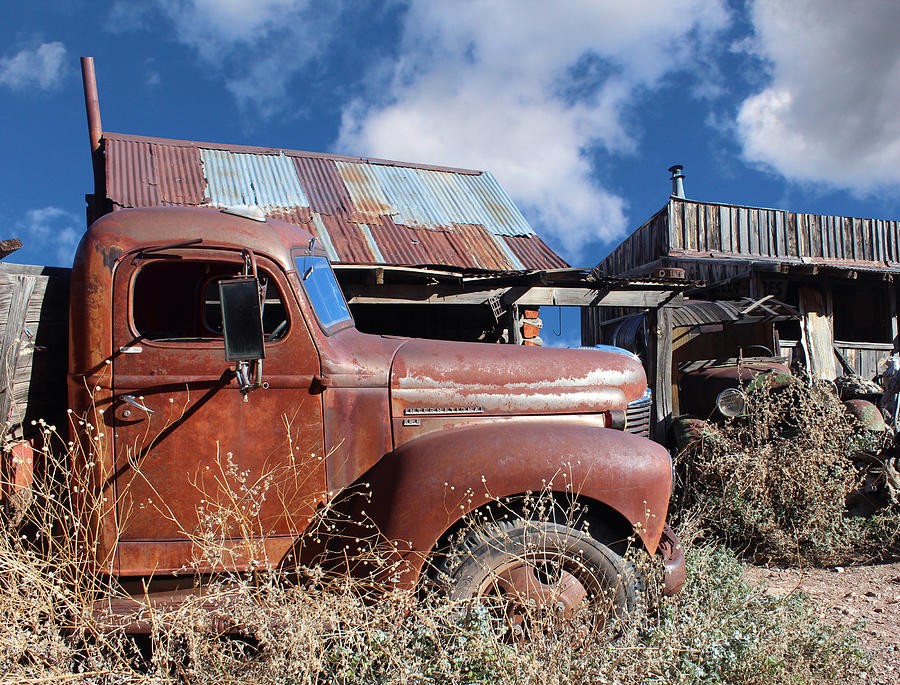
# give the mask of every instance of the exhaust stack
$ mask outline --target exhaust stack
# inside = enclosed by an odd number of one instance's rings
[[[102,126],[100,117],[99,100],[93,61],[93,57],[81,57],[81,65],[84,93],[91,147],[92,152],[99,150],[102,133]]]
[[[668,168],[668,170],[671,174],[672,189],[671,196],[678,198],[685,198],[683,180],[685,177],[683,173],[683,165],[676,164]]]
[[[81,57],[82,78],[90,141],[94,181],[94,193],[86,196],[87,205],[86,210],[86,215],[88,225],[107,212],[104,201],[106,194],[105,161],[101,146],[101,141],[103,133],[100,115],[99,99],[93,60],[93,57]]]

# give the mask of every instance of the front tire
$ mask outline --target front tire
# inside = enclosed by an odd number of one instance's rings
[[[552,614],[567,620],[582,612],[595,627],[603,626],[609,618],[644,614],[642,579],[632,563],[583,531],[558,523],[520,520],[491,523],[470,532],[437,565],[437,575],[450,600],[462,606],[474,601],[486,607],[495,619],[503,619],[512,634],[525,633],[536,614]]]

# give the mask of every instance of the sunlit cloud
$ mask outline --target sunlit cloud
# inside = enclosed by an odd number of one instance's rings
[[[742,102],[737,118],[737,130],[743,145],[745,160],[762,165],[793,181],[818,183],[863,192],[900,183],[900,47],[895,35],[900,22],[900,4],[892,0],[879,0],[861,5],[833,0],[800,0],[788,3],[771,0],[755,0],[750,9],[756,37],[748,46],[765,64],[769,78],[766,86]]]
[[[61,42],[40,43],[37,47],[23,49],[11,56],[0,58],[0,84],[13,90],[24,91],[34,89],[48,91],[60,87],[65,72],[66,48]]]

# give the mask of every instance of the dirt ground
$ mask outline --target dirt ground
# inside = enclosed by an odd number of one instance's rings
[[[900,685],[900,562],[883,564],[821,569],[786,569],[749,566],[745,573],[750,582],[763,585],[772,595],[783,596],[795,591],[804,591],[820,606],[822,619],[829,624],[849,626],[856,623],[861,646],[873,661],[871,671],[865,675],[865,682],[889,685]]]

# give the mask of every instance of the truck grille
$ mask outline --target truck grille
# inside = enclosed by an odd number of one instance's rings
[[[649,432],[651,408],[651,399],[649,391],[641,399],[629,402],[626,413],[626,431],[632,433],[644,436],[649,438]]]

